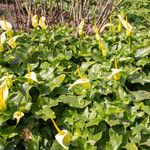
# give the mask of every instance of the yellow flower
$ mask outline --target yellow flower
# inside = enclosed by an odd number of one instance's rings
[[[111,79],[113,76],[115,80],[120,80],[121,76],[121,71],[123,70],[119,69],[114,68],[110,69],[112,70],[112,74],[107,77],[107,79]]]
[[[109,30],[110,28],[110,32],[112,35],[115,31],[115,26],[113,24],[112,19],[112,15],[110,15],[110,24],[109,28],[110,26]]]
[[[17,44],[16,43],[16,39],[19,37],[17,36],[13,36],[15,37],[11,37],[8,42],[8,43],[11,47],[12,48],[16,48]]]
[[[118,20],[118,32],[121,32],[122,28],[122,25],[120,20]]]
[[[0,52],[3,51],[4,48],[3,45],[6,40],[6,33],[4,31],[0,36]]]
[[[122,28],[122,24],[119,18],[118,21],[118,32],[121,32]],[[123,18],[124,14],[125,13],[121,12],[120,16]]]
[[[9,92],[8,87],[6,81],[5,81],[1,84],[0,89],[0,111],[6,110],[7,106],[6,105],[6,101],[8,97]]]
[[[1,80],[6,82],[6,84],[8,87],[9,89],[13,84],[13,80],[12,79],[13,75],[9,75],[7,72],[7,75],[2,77]]]
[[[76,80],[73,84],[72,83],[68,89],[69,90],[74,87],[74,86],[79,85],[81,84],[84,89],[89,90],[91,86],[89,79],[86,78],[82,76],[79,68],[78,68],[77,72],[78,70],[78,74],[80,77],[80,79]]]
[[[33,84],[35,82],[39,82],[37,80],[36,73],[34,72],[30,72],[30,66],[28,64],[27,67],[28,72],[25,76],[25,79],[26,77],[29,84]]]
[[[83,18],[79,25],[79,36],[82,36],[83,34],[83,30],[84,24],[85,22]]]
[[[97,42],[98,42],[99,49],[101,50],[103,57],[106,57],[107,55],[107,51],[105,46],[101,39],[101,38],[98,32],[98,28],[95,24],[94,26],[94,30]]]
[[[42,16],[39,21],[39,26],[44,30],[46,30],[47,26],[45,23],[46,19],[44,16]]]
[[[16,124],[18,124],[20,120],[24,115],[24,113],[19,111],[18,111],[14,113],[13,118],[17,120]]]
[[[101,49],[103,57],[106,57],[107,55],[107,51],[105,46],[102,41],[98,41],[99,50],[100,49]]]
[[[131,25],[128,21],[128,19],[126,15],[126,20],[123,19],[121,15],[118,15],[118,17],[120,21],[124,27],[127,31],[127,35],[130,36],[132,32],[132,26]]]
[[[7,22],[3,17],[3,20],[0,20],[0,25],[2,29],[8,31],[12,29],[12,27],[11,23]]]
[[[13,83],[12,79],[12,75],[7,74],[7,76],[3,76],[1,79],[2,84],[0,86],[0,111],[5,110],[6,110],[7,106],[6,107],[6,103],[9,93],[9,89],[12,85],[12,81]]]
[[[59,133],[55,135],[55,137],[58,143],[65,149],[69,149],[68,145],[69,145],[71,138],[71,137],[68,131],[66,130],[61,130],[65,133],[63,135]]]
[[[87,78],[84,78],[76,80],[72,85],[71,83],[71,86],[67,89],[69,90],[75,86],[76,85],[77,85],[81,84],[83,88],[87,90],[90,89],[90,82]]]
[[[111,79],[113,76],[114,80],[120,80],[121,78],[121,74],[122,70],[120,69],[118,69],[116,57],[114,59],[114,64],[115,68],[110,69],[112,70],[112,74],[107,77],[107,79]]]
[[[56,123],[53,119],[51,119],[54,125],[54,126],[56,129],[58,133],[58,134],[55,135],[55,138],[60,145],[65,149],[69,149],[69,147],[68,147],[70,143],[71,139],[71,137],[70,133],[66,130],[60,130]]]
[[[0,20],[0,25],[3,30],[5,30],[8,37],[12,37],[13,34],[12,27],[11,23],[7,22],[4,18],[3,16],[3,20]]]
[[[38,17],[39,16],[36,15],[32,16],[31,20],[32,22],[32,26],[35,28],[39,27],[38,26]]]

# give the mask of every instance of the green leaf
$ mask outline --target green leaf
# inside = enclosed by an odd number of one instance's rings
[[[87,70],[89,66],[93,65],[95,62],[96,61],[89,61],[87,62],[83,62],[81,66],[81,68],[84,72],[85,71]]]
[[[4,150],[6,146],[7,142],[6,141],[4,138],[0,138],[0,150]]]
[[[50,86],[50,88],[52,92],[55,88],[60,86],[64,80],[66,75],[64,74],[61,75],[55,78],[51,81],[48,83],[49,88]]]
[[[117,150],[122,142],[122,135],[118,135],[112,128],[109,130],[110,142],[113,148],[113,150]]]
[[[54,150],[64,150],[64,149],[55,139],[54,141],[51,148],[49,149]]]
[[[147,56],[150,52],[150,46],[143,48],[141,48],[137,50],[136,51],[134,55],[135,57],[139,58]]]
[[[142,110],[149,115],[150,115],[150,107],[145,105],[143,105],[142,107],[141,105],[141,110]]]
[[[129,150],[138,150],[137,145],[136,147],[135,143],[127,143],[126,145],[126,149]]]
[[[54,72],[53,74],[54,68],[48,67],[50,68],[45,69],[40,72],[40,77],[41,75],[42,79],[49,81],[50,80],[54,77]]]
[[[143,58],[138,61],[137,61],[136,65],[139,66],[145,66],[146,64],[150,64],[150,59],[148,57],[144,58],[146,57]]]
[[[150,140],[149,138],[146,142],[142,143],[139,144],[141,145],[148,145],[146,146],[150,147]]]
[[[41,137],[38,135],[32,135],[32,139],[30,140],[29,141],[26,146],[26,150],[38,149],[36,150],[40,149],[39,148]]]
[[[138,134],[143,130],[148,128],[149,121],[149,117],[146,117],[143,121],[134,127],[130,128],[132,129],[132,135],[134,135]]]
[[[56,117],[54,113],[51,109],[49,105],[44,105],[41,111],[40,109],[39,111],[35,113],[38,117],[44,119],[42,120],[47,121],[49,119],[55,119]]]
[[[88,134],[88,140],[90,141],[88,141],[91,145],[95,145],[96,142],[101,139],[102,135],[102,132],[94,134]]]
[[[0,136],[4,138],[11,138],[17,135],[19,133],[14,132],[15,126],[10,127],[9,125],[8,127],[7,127],[0,129]]]
[[[135,98],[134,101],[138,102],[148,99],[150,99],[150,92],[144,91],[145,90],[140,90],[138,91],[130,92],[133,96]]]
[[[90,104],[91,102],[86,100],[86,98],[85,100],[83,96],[79,96],[67,95],[61,95],[59,98],[60,102],[65,103],[63,104],[67,104],[71,107],[79,108],[83,108]]]
[[[8,113],[0,114],[0,126],[5,122],[12,117],[11,114],[10,114],[7,112]]]

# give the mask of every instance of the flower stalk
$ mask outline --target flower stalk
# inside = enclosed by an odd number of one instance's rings
[[[26,77],[29,84],[34,84],[34,82],[38,82],[36,75],[36,73],[35,72],[31,72],[30,69],[29,63],[27,66],[27,74],[25,75],[25,79]]]
[[[0,111],[6,110],[7,107],[6,104],[3,93],[4,93],[4,91],[3,87],[0,87]]]
[[[3,111],[7,109],[7,107],[6,102],[8,97],[9,91],[6,80],[3,80],[5,81],[1,84],[0,89],[0,111]]]
[[[51,122],[52,121],[55,128],[60,135],[64,135],[65,133],[61,130],[60,130],[55,121],[51,118]]]
[[[54,126],[58,133],[58,134],[55,135],[55,138],[57,141],[64,149],[68,150],[69,149],[68,145],[69,146],[71,140],[71,136],[67,130],[60,130],[55,121],[51,118],[51,122],[52,121]]]
[[[84,35],[83,34],[84,30],[83,31],[85,21],[86,20],[82,19],[79,25],[79,35],[80,37]]]
[[[107,51],[105,46],[101,40],[100,36],[98,32],[98,28],[95,24],[94,29],[94,30],[96,38],[99,48],[102,52],[103,57],[106,57],[107,55]]]
[[[72,83],[68,89],[69,90],[73,88],[74,86],[78,85],[82,85],[82,88],[86,90],[89,90],[91,86],[89,79],[88,79],[84,77],[83,76],[80,71],[80,69],[78,66],[77,72],[80,78],[81,79],[76,80],[73,84]]]
[[[110,24],[109,29],[111,34],[113,34],[115,30],[115,26],[113,24],[112,20],[112,16],[111,14],[109,18],[110,20]]]
[[[116,80],[120,80],[121,78],[121,69],[120,72],[117,65],[117,60],[115,56],[114,61],[114,65],[116,70],[118,70],[118,71],[115,75],[114,73],[114,79]]]

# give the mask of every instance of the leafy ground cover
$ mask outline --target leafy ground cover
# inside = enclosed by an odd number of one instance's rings
[[[134,23],[135,26],[140,27],[149,27],[150,25],[150,1],[148,0],[143,1],[139,0],[133,1],[135,0],[124,0],[121,7],[119,9],[120,12],[121,10],[125,12],[133,23]]]
[[[31,150],[57,150],[65,148],[71,149],[89,150],[102,149],[111,150],[123,149],[132,150],[148,150],[150,147],[150,91],[150,78],[149,69],[150,61],[149,57],[150,51],[150,31],[139,29],[131,25],[120,16],[120,21],[117,15],[106,27],[103,33],[99,34],[95,25],[94,29],[95,35],[83,35],[83,29],[84,21],[81,22],[79,36],[76,38],[76,30],[67,26],[62,27],[58,26],[47,28],[43,23],[38,27],[31,30],[30,33],[18,32],[13,35],[8,29],[10,24],[3,24],[7,27],[5,33],[5,43],[1,35],[0,70],[0,83],[1,81],[0,91],[0,149],[11,150],[18,150],[22,149]]]

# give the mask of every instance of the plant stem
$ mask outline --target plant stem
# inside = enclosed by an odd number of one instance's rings
[[[131,51],[132,45],[131,36],[129,36],[129,47]]]
[[[50,120],[52,121],[55,128],[59,134],[64,135],[64,132],[61,130],[59,128],[53,119]]]

